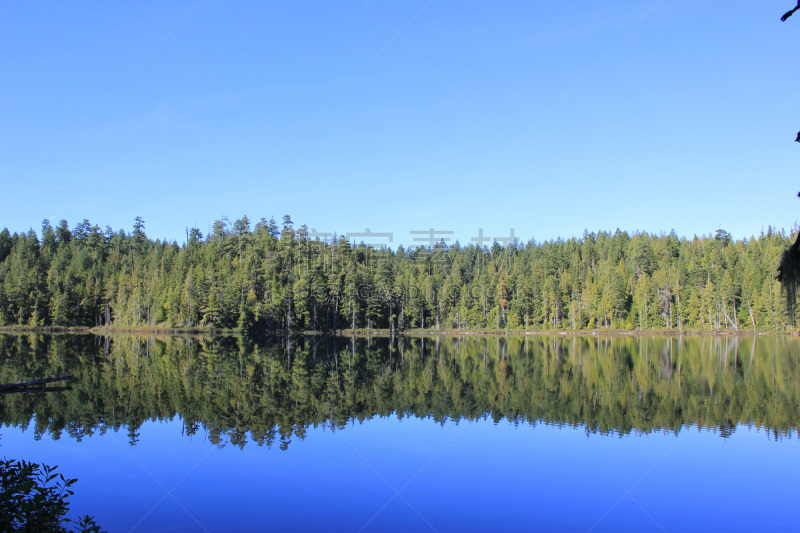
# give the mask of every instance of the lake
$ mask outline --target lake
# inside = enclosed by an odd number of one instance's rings
[[[6,457],[57,465],[65,477],[78,478],[72,503],[73,516],[89,514],[107,531],[654,531],[797,531],[800,526],[800,338],[780,336],[582,336],[304,337],[253,339],[235,337],[46,335],[0,335],[0,383],[72,374],[67,391],[0,396],[0,452]]]

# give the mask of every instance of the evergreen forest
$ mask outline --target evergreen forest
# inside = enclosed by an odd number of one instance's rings
[[[85,220],[71,229],[65,220],[54,227],[45,220],[40,233],[0,231],[0,327],[89,327],[198,330],[236,330],[244,332],[378,330],[393,332],[417,330],[571,330],[780,331],[794,328],[794,318],[776,275],[782,254],[791,243],[790,236],[771,227],[756,237],[736,241],[722,228],[707,236],[684,238],[672,233],[585,232],[582,237],[479,247],[440,242],[428,247],[391,248],[347,241],[344,237],[312,238],[306,225],[296,228],[288,215],[281,224],[265,218],[254,224],[246,217],[231,223],[226,218],[216,222],[208,235],[191,228],[184,244],[149,238],[139,216],[130,232],[94,225]]]

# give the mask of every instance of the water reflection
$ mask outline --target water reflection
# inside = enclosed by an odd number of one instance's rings
[[[47,434],[58,440],[64,432],[76,439],[109,429],[126,429],[131,445],[139,439],[138,429],[145,421],[182,418],[186,435],[206,432],[214,444],[243,447],[248,441],[286,449],[294,438],[302,440],[310,426],[340,428],[352,421],[395,413],[400,417],[430,417],[442,424],[449,420],[488,418],[523,424],[543,423],[584,427],[587,433],[676,432],[688,424],[714,429],[726,437],[741,423],[766,428],[775,439],[797,434],[800,411],[800,340],[789,337],[607,337],[594,336],[354,338],[300,337],[256,341],[232,336],[223,338],[56,335],[0,336],[0,384],[56,375],[74,375],[70,390],[55,394],[0,397],[0,423],[32,429],[37,437]]]

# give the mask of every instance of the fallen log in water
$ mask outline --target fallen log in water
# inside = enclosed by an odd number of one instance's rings
[[[73,376],[59,376],[61,377],[44,378],[23,382],[17,382],[5,384],[0,384],[0,391],[7,391],[22,390],[31,387],[35,387],[41,389],[48,383],[73,379]]]

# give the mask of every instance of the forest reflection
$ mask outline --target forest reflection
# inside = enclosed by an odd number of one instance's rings
[[[304,439],[310,427],[338,428],[377,416],[428,417],[440,424],[487,418],[501,423],[566,425],[604,434],[676,432],[688,426],[708,428],[728,437],[740,424],[764,428],[773,439],[797,436],[800,404],[800,339],[782,336],[736,337],[691,336],[524,336],[402,337],[389,338],[303,337],[255,339],[235,337],[44,335],[0,335],[0,383],[72,374],[71,390],[48,394],[8,395],[0,398],[0,423],[32,430],[36,439],[46,434],[57,440],[64,433],[77,440],[109,429],[126,431],[131,445],[137,442],[142,423],[180,417],[186,435],[203,435],[216,444],[242,447],[249,442],[286,449],[293,439]]]

